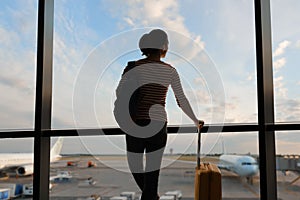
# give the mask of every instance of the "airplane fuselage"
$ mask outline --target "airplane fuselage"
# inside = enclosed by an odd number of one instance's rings
[[[34,157],[33,153],[0,153],[0,173],[5,173],[5,174],[13,172],[17,174],[19,176],[24,176],[33,174],[33,165]],[[62,148],[63,142],[63,138],[60,137],[56,142],[51,149],[50,154],[50,162],[57,161],[60,157],[60,152]]]
[[[225,163],[229,163],[231,165],[228,165],[228,170],[232,171],[239,175],[239,176],[246,177],[250,177],[256,175],[258,172],[259,167],[256,161],[253,157],[249,156],[235,155],[221,155],[220,157],[220,161]]]
[[[13,165],[24,164],[33,163],[33,154],[31,153],[1,153],[0,156],[0,169],[8,165]]]

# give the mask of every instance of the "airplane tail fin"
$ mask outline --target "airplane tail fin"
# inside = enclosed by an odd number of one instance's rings
[[[226,154],[226,152],[224,140],[223,134],[221,132],[221,136],[222,148],[222,154]]]
[[[60,158],[60,153],[62,148],[63,142],[63,138],[61,137],[59,137],[51,149],[50,154],[50,159],[51,161],[56,160],[59,156]]]

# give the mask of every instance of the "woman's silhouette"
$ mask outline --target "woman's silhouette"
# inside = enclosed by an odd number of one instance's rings
[[[122,114],[115,114],[115,116],[122,130],[126,131],[126,141],[127,155],[129,167],[136,182],[142,192],[141,200],[155,200],[159,199],[158,192],[158,185],[160,169],[162,157],[167,140],[167,116],[165,108],[166,97],[169,85],[172,88],[179,106],[188,117],[194,122],[196,126],[201,126],[202,122],[197,119],[183,91],[178,73],[175,68],[160,59],[165,57],[168,50],[168,36],[163,30],[155,29],[150,32],[142,36],[139,41],[139,47],[143,54],[146,58],[135,61],[128,64],[123,73],[122,78],[116,91],[118,101],[126,102],[122,96],[129,96],[130,100],[126,99],[129,104],[123,104],[123,109],[127,109],[130,115]],[[131,86],[138,90],[134,92],[129,92],[135,90],[126,89],[131,87],[124,86],[131,81]],[[144,170],[143,161],[144,152],[146,152],[146,165]],[[139,128],[134,129],[135,125]],[[134,122],[134,126],[131,122]]]

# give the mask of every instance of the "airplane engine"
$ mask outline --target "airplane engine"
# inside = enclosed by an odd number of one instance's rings
[[[18,167],[16,170],[16,174],[19,176],[23,176],[32,175],[33,173],[33,165],[25,165]]]

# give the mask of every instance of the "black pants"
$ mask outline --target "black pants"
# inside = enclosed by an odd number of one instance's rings
[[[163,153],[166,145],[167,139],[167,127],[166,122],[163,127],[159,132],[148,138],[139,138],[131,136],[126,134],[127,155],[129,167],[134,178],[137,184],[142,192],[141,200],[158,200],[158,185],[160,169]],[[144,170],[143,161],[143,156],[145,151],[146,153],[146,165]],[[147,124],[150,121],[139,121],[138,124],[143,125]]]

